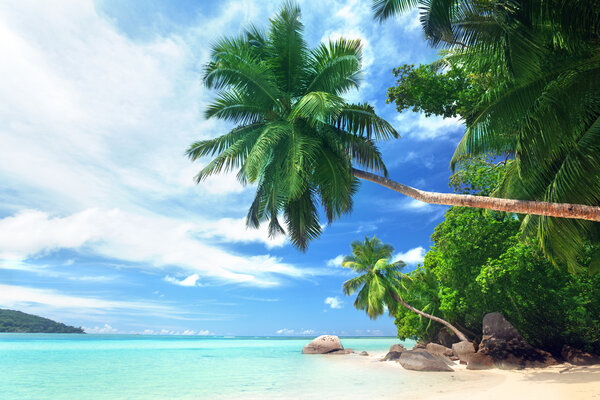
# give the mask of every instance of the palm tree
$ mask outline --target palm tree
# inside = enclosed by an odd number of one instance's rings
[[[388,175],[375,141],[399,137],[390,123],[377,116],[370,104],[349,104],[340,96],[359,85],[362,51],[360,41],[341,39],[309,49],[303,39],[300,8],[287,2],[272,20],[269,31],[265,33],[252,26],[239,37],[222,39],[213,46],[210,60],[205,69],[203,79],[207,87],[221,90],[217,98],[206,110],[206,117],[228,120],[239,125],[230,132],[217,138],[194,142],[186,152],[193,161],[204,156],[216,156],[196,176],[198,183],[209,175],[231,170],[238,170],[237,178],[244,184],[251,183],[257,186],[256,194],[247,216],[247,225],[255,227],[268,220],[270,234],[285,233],[278,219],[283,216],[291,242],[304,251],[310,240],[316,238],[322,230],[318,214],[318,202],[322,205],[329,222],[352,210],[352,197],[358,186],[358,179],[353,176],[353,164]]]
[[[490,89],[468,117],[468,128],[451,161],[452,168],[462,156],[490,153],[507,154],[515,158],[502,185],[493,195],[524,201],[588,205],[590,211],[600,204],[600,56],[600,2],[571,0],[485,1],[375,0],[373,4],[376,18],[382,19],[420,5],[423,30],[433,45],[446,47],[449,51],[442,62],[468,66],[470,70],[499,77],[498,84]],[[538,237],[543,252],[557,265],[566,264],[571,271],[579,270],[579,257],[586,243],[597,243],[600,236],[600,225],[597,218],[549,218],[567,215],[527,213],[522,225],[524,234]],[[600,268],[600,253],[595,264],[592,268]]]
[[[404,301],[401,294],[402,281],[406,277],[401,271],[406,265],[402,260],[391,262],[394,249],[391,245],[385,244],[375,237],[371,238],[365,237],[364,242],[356,241],[351,244],[352,255],[345,257],[342,263],[342,267],[352,269],[360,275],[343,283],[343,290],[346,296],[359,292],[354,302],[354,307],[360,310],[364,310],[371,319],[375,319],[384,313],[386,306],[391,316],[396,316],[397,304],[399,304],[416,313],[433,321],[439,322],[454,332],[461,341],[468,341],[466,336],[450,323],[440,318],[417,309]]]
[[[187,149],[187,154],[193,161],[209,155],[215,157],[195,176],[198,182],[213,174],[236,169],[239,182],[257,185],[256,195],[247,216],[248,225],[254,227],[268,221],[270,235],[287,232],[293,244],[302,250],[306,249],[310,240],[318,237],[322,230],[318,214],[320,203],[329,222],[352,210],[352,198],[358,187],[358,178],[373,181],[416,199],[431,203],[493,209],[512,212],[600,220],[600,207],[509,200],[496,198],[427,192],[412,188],[387,179],[387,171],[375,141],[397,138],[398,134],[390,124],[375,114],[373,107],[368,104],[349,104],[341,96],[350,89],[358,87],[361,67],[361,41],[343,39],[319,45],[316,49],[308,49],[303,39],[299,7],[287,2],[271,21],[270,30],[266,33],[252,26],[238,37],[222,39],[213,45],[211,56],[203,75],[204,86],[220,90],[217,98],[206,110],[206,117],[226,120],[239,125],[228,133],[212,139],[195,142]],[[355,167],[381,172],[382,176]],[[284,217],[286,229],[280,224],[279,217]]]

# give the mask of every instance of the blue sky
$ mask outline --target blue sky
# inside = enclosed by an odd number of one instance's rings
[[[202,87],[199,76],[213,40],[238,33],[249,22],[264,27],[281,3],[259,1],[184,1],[58,0],[51,2],[9,0],[0,2],[0,99],[0,306],[45,316],[98,333],[171,333],[241,335],[312,335],[330,333],[349,335],[396,335],[392,319],[385,316],[373,321],[352,307],[353,298],[343,296],[340,285],[352,276],[339,266],[340,255],[349,254],[350,242],[375,234],[395,247],[398,256],[414,267],[422,259],[435,226],[442,220],[445,207],[422,204],[365,181],[356,197],[353,213],[326,227],[322,236],[302,255],[282,237],[269,240],[265,229],[246,230],[244,220],[254,189],[240,186],[232,175],[212,178],[196,186],[192,178],[202,164],[191,164],[183,155],[191,141],[223,134],[233,127],[225,122],[202,119],[202,110],[215,94]],[[449,159],[463,129],[458,120],[425,117],[415,113],[398,114],[393,106],[385,103],[386,89],[395,82],[391,69],[404,63],[432,62],[437,53],[425,44],[416,12],[379,24],[372,20],[369,1],[300,0],[307,41],[311,47],[332,37],[361,38],[364,46],[364,80],[360,90],[347,94],[350,101],[368,101],[402,134],[402,139],[381,145],[392,179],[423,189],[448,191]]]

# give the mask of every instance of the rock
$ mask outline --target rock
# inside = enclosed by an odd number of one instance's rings
[[[467,363],[471,355],[475,353],[474,345],[470,342],[466,341],[462,341],[452,345],[452,350],[455,356],[458,357],[461,362]]]
[[[421,342],[419,342],[415,344],[412,350],[419,349],[425,349],[427,343]]]
[[[333,335],[323,335],[316,338],[304,347],[302,351],[303,354],[326,354],[335,351],[344,349],[338,337]]]
[[[452,333],[450,333],[447,329],[443,328],[438,333],[437,338],[437,342],[442,345],[448,348],[451,348],[454,343],[458,343],[460,340],[457,336]]]
[[[435,355],[439,355],[449,357],[453,356],[453,350],[442,345],[435,343],[430,343],[426,345],[426,350],[430,353]]]
[[[561,354],[564,360],[574,365],[583,366],[591,365],[600,364],[600,356],[594,355],[572,347],[565,344],[562,349]]]
[[[335,350],[325,354],[332,355],[338,355],[351,354],[355,353],[353,349],[344,349],[340,350]]]
[[[451,372],[453,371],[440,356],[436,356],[426,352],[422,352],[404,351],[398,361],[405,369],[420,371],[432,371]]]
[[[363,351],[358,354],[361,356],[369,356],[369,353],[367,351]]]
[[[494,360],[489,356],[485,354],[481,353],[473,353],[469,358],[466,368],[472,370],[484,370],[494,368]]]
[[[393,361],[398,360],[403,352],[395,351],[391,351],[387,353],[380,361]]]
[[[497,340],[509,341],[515,339],[524,341],[523,337],[513,325],[505,319],[501,313],[497,312],[485,314],[483,321],[483,336],[493,336]]]
[[[491,357],[495,367],[506,369],[518,369],[532,367],[544,367],[550,365],[557,364],[557,361],[547,352],[535,348],[525,341],[516,328],[499,313],[496,312],[485,315],[483,321],[483,335],[478,352]]]
[[[406,351],[405,347],[401,344],[394,344],[390,347],[389,352],[401,352]]]

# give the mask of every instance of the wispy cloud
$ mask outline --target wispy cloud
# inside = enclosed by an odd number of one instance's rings
[[[28,210],[0,220],[0,257],[9,260],[22,261],[60,249],[74,249],[97,255],[141,264],[139,268],[164,269],[176,269],[229,282],[261,286],[273,286],[279,283],[279,276],[303,277],[314,272],[294,267],[271,255],[241,256],[206,243],[196,237],[207,238],[225,235],[224,231],[211,231],[205,226],[162,216],[132,214],[115,209],[111,210],[90,209],[65,217],[53,217],[42,211]],[[246,240],[253,241],[270,240],[253,233]],[[242,240],[243,232],[233,232],[234,240]],[[230,221],[226,226],[237,226]]]

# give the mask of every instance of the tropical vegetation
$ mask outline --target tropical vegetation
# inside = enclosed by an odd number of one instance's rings
[[[422,28],[431,45],[443,48],[441,59],[428,66],[403,66],[396,70],[399,77],[398,84],[388,92],[388,99],[396,103],[400,111],[409,107],[442,116],[461,115],[467,125],[467,131],[456,149],[452,162],[453,168],[462,156],[488,154],[505,155],[516,161],[508,167],[503,181],[491,195],[521,200],[585,204],[596,207],[600,204],[600,7],[599,1],[547,0],[494,0],[478,1],[374,0],[373,5],[376,18],[383,19],[419,6]],[[529,237],[535,237],[544,254],[557,266],[566,265],[570,271],[582,270],[581,255],[590,243],[597,243],[600,237],[600,224],[585,219],[553,218],[560,214],[528,215],[521,219],[522,232]],[[591,268],[600,269],[600,253],[592,255]],[[447,69],[437,74],[441,66]]]
[[[70,326],[41,317],[35,315],[29,314],[14,310],[0,309],[0,332],[37,333],[84,333],[83,329]]]
[[[383,243],[375,237],[370,239],[366,237],[364,242],[356,241],[351,244],[352,254],[345,257],[342,263],[342,267],[351,269],[360,275],[343,283],[343,292],[348,296],[358,292],[353,306],[360,310],[364,310],[371,319],[375,319],[384,313],[386,307],[391,316],[395,316],[399,305],[401,305],[411,312],[444,325],[462,340],[469,340],[462,332],[445,320],[415,308],[406,302],[402,296],[404,285],[403,280],[410,279],[400,272],[406,265],[402,260],[392,261],[392,257],[394,249],[391,245]]]
[[[482,318],[486,313],[500,311],[524,336],[533,345],[559,355],[564,344],[600,353],[600,274],[573,274],[566,271],[566,266],[557,269],[544,257],[534,238],[520,241],[520,223],[518,219],[507,214],[467,208],[453,207],[446,212],[445,220],[435,228],[432,238],[433,245],[425,257],[423,265],[407,274],[403,282],[403,298],[412,305],[450,322],[473,339],[480,338],[482,333]],[[451,178],[451,185],[455,191],[484,195],[492,191],[503,180],[511,162],[496,164],[485,158],[475,157],[461,162],[457,171]],[[398,307],[395,320],[400,338],[416,338],[426,341],[437,340],[444,326]],[[582,254],[579,261],[584,267],[589,265],[594,249],[589,245]]]

